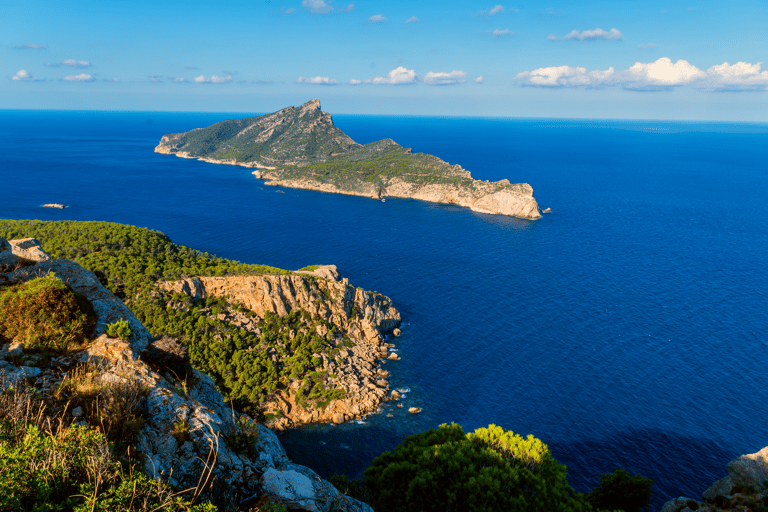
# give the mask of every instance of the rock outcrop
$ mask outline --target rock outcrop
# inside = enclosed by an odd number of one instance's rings
[[[6,284],[17,284],[52,272],[91,302],[98,317],[93,341],[81,350],[63,354],[43,364],[37,355],[26,353],[20,344],[0,346],[0,380],[7,383],[19,379],[34,379],[38,389],[49,389],[63,380],[67,372],[86,362],[98,365],[98,380],[105,385],[138,384],[147,390],[145,401],[145,422],[138,434],[137,444],[145,471],[154,478],[162,478],[183,489],[198,486],[201,481],[216,482],[205,492],[216,492],[240,501],[267,494],[278,497],[289,509],[322,512],[333,510],[352,512],[373,512],[369,506],[344,495],[310,469],[290,461],[275,434],[259,425],[254,449],[245,455],[228,446],[228,438],[238,427],[241,418],[250,421],[226,405],[211,379],[206,375],[189,367],[183,352],[174,347],[174,341],[166,339],[154,340],[126,306],[99,283],[93,273],[70,261],[48,259],[37,242],[0,240],[0,251],[5,265],[14,268],[22,253],[28,263],[31,255],[39,259],[34,263],[2,273]],[[132,333],[129,341],[108,338],[105,326],[119,318],[130,320]],[[189,371],[186,388],[181,388],[164,370],[171,366]],[[188,425],[188,438],[180,440],[173,436],[174,426],[181,422]],[[74,415],[79,419],[83,410],[77,410]]]
[[[320,110],[320,101],[316,99],[296,108],[291,107],[264,116],[226,121],[205,128],[163,136],[154,152],[201,160],[206,162],[257,168],[253,175],[271,185],[383,199],[387,197],[410,198],[439,203],[460,205],[481,213],[506,215],[529,219],[542,217],[531,186],[525,183],[513,184],[506,179],[495,182],[474,180],[469,172],[457,165],[452,165],[432,155],[415,153],[389,138],[363,145],[357,143],[333,125],[331,115]]]
[[[283,316],[296,309],[304,310],[339,328],[338,347],[340,358],[323,357],[323,369],[331,376],[330,384],[344,389],[347,398],[333,400],[324,408],[306,408],[296,402],[296,388],[278,392],[273,400],[264,405],[266,414],[278,414],[278,418],[271,420],[270,427],[280,429],[289,428],[303,423],[322,422],[340,423],[355,418],[360,418],[377,411],[382,401],[387,400],[389,395],[389,382],[381,377],[385,372],[379,368],[380,361],[388,357],[390,344],[385,343],[385,337],[398,327],[401,321],[399,313],[388,297],[351,286],[346,279],[340,280],[335,266],[323,266],[309,273],[303,271],[290,275],[272,275],[225,277],[198,277],[160,283],[167,290],[199,298],[210,296],[223,297],[244,307],[263,319],[268,312]],[[239,326],[252,331],[256,328],[255,321],[242,318]],[[230,321],[238,322],[234,314]],[[346,338],[352,343],[341,343]]]
[[[756,506],[768,507],[768,446],[756,453],[743,455],[731,461],[727,465],[728,476],[717,481],[712,486],[702,493],[703,502],[682,497],[666,502],[661,512],[690,512],[694,511],[705,512],[737,511],[750,510]]]

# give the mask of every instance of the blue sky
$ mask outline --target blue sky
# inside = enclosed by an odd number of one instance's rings
[[[267,112],[319,98],[327,112],[358,114],[768,121],[768,66],[761,65],[768,55],[768,4],[765,0],[705,1],[650,0],[634,1],[485,2],[407,1],[275,0],[196,2],[3,0],[0,32],[0,108],[254,112]]]

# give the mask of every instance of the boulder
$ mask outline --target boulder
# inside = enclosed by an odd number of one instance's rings
[[[673,500],[671,500],[665,503],[660,511],[661,512],[691,512],[699,509],[703,504],[695,501],[684,497],[680,497]]]
[[[394,352],[391,352],[387,358],[389,360],[398,360],[399,358],[398,354]]]
[[[702,494],[705,499],[712,500],[717,496],[730,496],[734,487],[751,487],[757,490],[761,489],[768,484],[768,445],[758,452],[751,454],[743,455],[729,462],[727,466],[728,476],[721,479],[716,482]]]
[[[34,238],[25,238],[23,239],[9,240],[13,254],[24,260],[36,262],[50,261],[51,257],[43,250],[39,241]]]

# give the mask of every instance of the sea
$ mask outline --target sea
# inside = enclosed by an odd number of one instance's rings
[[[427,152],[469,170],[476,179],[530,183],[541,207],[552,210],[536,221],[475,213],[466,208],[395,198],[379,200],[266,186],[245,168],[183,159],[152,152],[161,136],[256,113],[101,112],[0,110],[0,219],[102,220],[161,230],[176,243],[231,259],[292,269],[314,264],[335,264],[353,285],[388,295],[403,315],[402,335],[394,340],[399,360],[385,362],[392,388],[404,390],[403,408],[390,401],[378,414],[338,426],[319,424],[295,429],[279,437],[291,458],[326,477],[339,472],[358,478],[376,455],[395,448],[406,436],[455,421],[468,431],[494,424],[525,436],[532,434],[547,443],[556,459],[567,466],[569,483],[581,492],[595,487],[603,474],[622,468],[654,479],[652,506],[682,495],[694,498],[725,474],[727,461],[768,445],[768,144],[768,124],[574,119],[419,117],[334,115],[335,125],[362,144],[389,137],[416,152]],[[64,210],[41,208],[43,203],[66,203]]]

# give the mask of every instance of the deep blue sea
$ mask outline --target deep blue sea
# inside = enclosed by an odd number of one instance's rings
[[[597,120],[334,116],[335,124],[361,144],[388,137],[415,151],[431,153],[471,171],[475,178],[530,183],[542,208],[551,207],[553,212],[536,221],[478,214],[464,208],[400,199],[374,200],[265,186],[244,168],[209,164],[152,153],[161,136],[251,114],[0,111],[0,218],[104,220],[161,230],[177,243],[232,259],[293,269],[316,263],[334,263],[352,284],[389,295],[403,315],[402,335],[396,342],[401,360],[387,363],[392,385],[410,389],[402,409],[392,406],[362,424],[308,426],[281,437],[291,457],[326,476],[339,471],[358,477],[374,456],[397,445],[406,436],[453,420],[469,431],[493,423],[524,435],[533,434],[548,443],[557,459],[567,465],[570,484],[585,492],[598,483],[601,474],[623,467],[654,479],[654,505],[683,494],[694,498],[725,473],[727,461],[768,445],[768,315],[768,124],[743,124]],[[49,201],[68,204],[64,211],[40,208]],[[408,415],[407,406],[422,407],[422,414]]]

